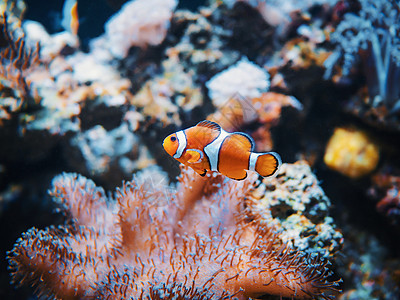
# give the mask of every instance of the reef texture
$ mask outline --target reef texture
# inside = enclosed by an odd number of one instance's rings
[[[37,45],[30,47],[26,45],[24,33],[21,29],[14,24],[19,23],[19,19],[13,20],[13,14],[10,18],[7,11],[1,15],[2,43],[6,45],[0,52],[0,82],[2,102],[0,106],[0,125],[2,125],[3,121],[11,119],[13,114],[29,106],[34,106],[39,100],[37,96],[32,91],[32,79],[27,76],[39,65],[39,46]]]
[[[376,209],[381,213],[387,216],[394,224],[399,225],[400,223],[400,174],[399,170],[391,168],[387,166],[375,174],[372,178],[372,187],[368,190],[368,194],[376,203]]]
[[[276,177],[272,179],[266,177],[248,198],[249,211],[259,216],[263,223],[274,226],[284,241],[305,252],[318,253],[327,257],[335,253],[340,250],[343,244],[343,236],[339,231],[335,230],[335,226],[332,219],[329,215],[330,201],[318,183],[317,179],[305,161],[299,161],[294,164],[283,164]]]
[[[349,254],[341,259],[342,265],[337,268],[344,276],[343,280],[348,287],[337,299],[344,300],[371,299],[397,299],[400,297],[399,272],[400,265],[398,259],[387,259],[391,256],[378,237],[370,234],[365,230],[354,228],[344,228],[347,233],[343,251]]]
[[[375,126],[399,129],[398,113],[400,108],[400,91],[398,83],[400,74],[400,53],[399,49],[400,43],[399,35],[400,29],[400,7],[398,1],[384,0],[379,1],[369,0],[359,0],[359,11],[351,11],[345,14],[343,19],[337,27],[331,38],[338,48],[325,62],[328,76],[341,65],[340,73],[344,76],[352,77],[358,72],[363,73],[366,83],[348,104],[348,109]]]
[[[166,298],[180,288],[195,297],[214,298],[223,295],[262,297],[249,287],[244,275],[254,278],[259,274],[266,288],[281,284],[287,292],[296,286],[283,282],[284,268],[300,263],[293,271],[318,278],[309,264],[323,265],[328,255],[343,280],[343,299],[398,299],[399,295],[399,193],[400,147],[399,60],[400,12],[398,1],[390,0],[223,0],[209,0],[194,8],[196,1],[156,0],[78,1],[79,30],[60,29],[48,22],[58,12],[46,2],[39,10],[26,9],[22,0],[0,2],[0,223],[2,227],[0,256],[11,249],[17,238],[30,227],[44,228],[63,221],[53,212],[55,203],[43,194],[52,178],[63,171],[80,173],[110,191],[139,171],[134,183],[127,184],[114,198],[108,197],[88,179],[70,174],[57,177],[52,193],[66,204],[67,223],[58,229],[30,230],[18,243],[14,264],[14,281],[35,282],[42,293],[75,298],[106,295],[113,288],[136,298],[138,277],[148,286],[143,295],[154,291],[155,298]],[[167,158],[160,143],[167,134],[193,125],[204,119],[214,120],[227,130],[245,132],[254,138],[257,152],[277,151],[285,164],[276,178],[244,183],[227,182],[218,176],[212,192],[187,199],[182,177],[177,191],[166,184],[167,178],[174,182],[181,169]],[[10,286],[6,258],[0,257],[0,299],[30,299],[32,290]],[[162,167],[164,187],[155,188],[143,179],[143,174]],[[235,203],[223,212],[218,208],[212,218],[205,211],[221,203]],[[181,203],[195,198],[180,220],[177,216]],[[101,201],[90,205],[90,216],[77,208],[97,198]],[[139,220],[127,213],[136,208],[148,217]],[[257,267],[263,262],[276,271],[271,276]],[[199,188],[205,184],[194,173],[192,186]],[[227,228],[218,227],[220,215],[236,217],[220,221]],[[162,250],[174,264],[160,261]],[[261,242],[255,233],[265,229],[264,237]],[[179,260],[185,254],[186,274]],[[143,244],[164,247],[145,250]],[[154,271],[151,259],[163,267]],[[35,259],[16,262],[27,255]],[[245,232],[239,240],[236,229]],[[233,286],[240,281],[244,290]],[[293,283],[302,277],[293,274]],[[224,192],[234,198],[224,199]]]
[[[92,181],[75,174],[63,174],[54,178],[51,195],[62,204],[71,224],[56,228],[52,227],[42,230],[34,228],[25,233],[12,250],[9,257],[14,283],[23,284],[32,284],[39,289],[39,294],[66,299],[98,298],[105,299],[127,299],[131,297],[138,299],[216,299],[236,297],[240,299],[257,298],[267,294],[296,298],[308,298],[321,297],[325,299],[333,299],[338,283],[329,278],[328,261],[318,254],[306,255],[281,241],[275,230],[254,213],[250,215],[245,207],[245,197],[252,189],[257,177],[240,182],[230,180],[211,172],[206,178],[199,178],[190,170],[183,168],[176,191],[165,187],[158,189],[146,182],[138,185],[136,181],[126,182],[115,194],[115,199],[107,198],[102,188],[96,187]]]

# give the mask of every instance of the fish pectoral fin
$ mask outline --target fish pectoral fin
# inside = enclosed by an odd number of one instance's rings
[[[199,173],[200,176],[204,177],[206,175],[207,171],[205,168],[202,173]]]
[[[243,180],[247,178],[247,174],[246,170],[241,170],[239,171],[229,172],[229,174],[223,174],[226,176],[231,179],[238,180]]]
[[[191,164],[201,162],[203,155],[200,150],[194,149],[188,149],[187,151],[186,149],[186,154],[190,157],[187,160],[187,162]]]
[[[201,176],[204,177],[206,175],[207,171],[208,170],[204,169],[192,168],[193,170]]]

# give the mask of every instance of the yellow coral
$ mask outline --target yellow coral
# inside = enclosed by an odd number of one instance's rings
[[[377,145],[371,141],[371,140],[363,131],[340,128],[336,128],[328,143],[324,157],[325,164],[330,168],[341,173],[346,176],[353,178],[358,178],[368,174],[374,170],[379,160],[379,149]]]

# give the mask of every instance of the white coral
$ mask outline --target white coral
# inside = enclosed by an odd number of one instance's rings
[[[226,70],[216,75],[207,82],[206,85],[209,90],[209,95],[216,107],[220,107],[233,96],[237,94],[246,98],[252,98],[259,97],[262,93],[267,91],[270,85],[268,72],[266,70],[251,62],[245,57],[237,63]]]
[[[173,12],[178,3],[178,0],[133,0],[124,4],[120,11],[109,20],[105,26],[106,34],[109,42],[110,50],[115,57],[122,58],[126,56],[130,47],[134,46],[145,47],[148,45],[159,45],[164,39],[168,29]]]

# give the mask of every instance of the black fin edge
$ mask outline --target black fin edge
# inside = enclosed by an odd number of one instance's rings
[[[246,179],[248,175],[246,171],[246,175],[242,178],[234,178],[227,176],[229,178],[234,180],[241,181]]]

